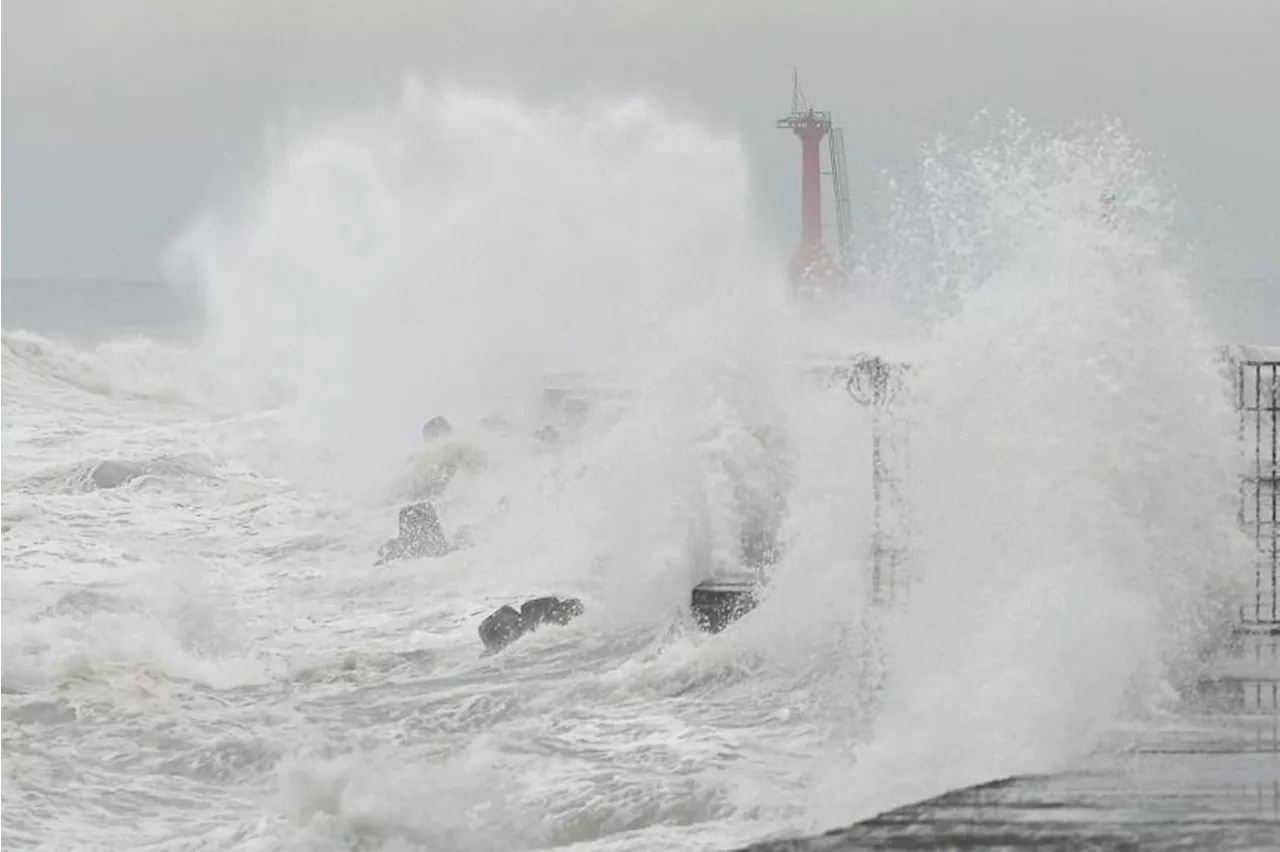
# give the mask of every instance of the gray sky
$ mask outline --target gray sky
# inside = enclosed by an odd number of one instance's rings
[[[762,208],[782,244],[793,239],[798,213],[795,141],[772,126],[789,106],[791,64],[798,63],[809,100],[834,111],[845,130],[855,197],[884,171],[912,168],[916,149],[934,134],[960,129],[979,108],[1019,109],[1044,127],[1102,114],[1115,116],[1163,161],[1199,221],[1208,271],[1220,277],[1280,274],[1280,0],[561,0],[362,0],[188,0],[10,0],[4,4],[3,51],[3,268],[6,276],[155,277],[167,242],[216,195],[257,169],[265,126],[295,110],[325,113],[393,95],[407,70],[547,97],[582,90],[644,91],[741,133],[751,150]]]

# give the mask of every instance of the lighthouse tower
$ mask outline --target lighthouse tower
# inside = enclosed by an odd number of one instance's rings
[[[807,104],[799,86],[798,75],[793,78],[793,93],[791,114],[776,123],[779,128],[791,130],[801,142],[801,238],[789,265],[790,276],[797,293],[806,294],[827,290],[843,281],[842,265],[833,257],[824,244],[822,216],[822,175],[821,151],[824,138],[829,141],[831,170],[836,206],[839,246],[842,255],[847,249],[849,222],[849,204],[844,162],[842,129],[833,127],[830,113],[814,109]]]

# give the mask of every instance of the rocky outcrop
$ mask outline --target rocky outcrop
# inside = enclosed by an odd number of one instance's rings
[[[379,548],[376,565],[398,559],[442,556],[454,549],[443,532],[436,512],[431,503],[421,502],[402,507],[399,514],[399,532],[397,537],[386,542]]]
[[[760,587],[752,578],[721,578],[703,582],[693,589],[691,597],[691,611],[698,626],[706,632],[717,633],[755,608],[759,601]]]
[[[216,478],[207,459],[194,454],[172,456],[164,455],[139,460],[114,459],[86,462],[52,469],[24,480],[24,485],[34,490],[44,491],[85,492],[122,488],[140,480],[171,481],[190,478],[210,481]]]
[[[575,598],[560,598],[549,596],[531,599],[524,602],[519,611],[509,605],[504,605],[487,617],[481,624],[478,632],[488,654],[496,653],[524,635],[546,624],[566,625],[574,618],[582,614],[584,609],[581,601]]]
[[[522,624],[520,612],[508,605],[504,605],[484,619],[478,631],[487,653],[493,653],[505,647],[528,631]]]
[[[422,436],[425,442],[429,442],[452,435],[453,429],[449,421],[444,416],[437,416],[426,422],[422,428]]]
[[[547,623],[554,623],[562,626],[583,613],[584,609],[580,600],[575,598],[559,598],[548,596],[528,600],[522,604],[520,612],[522,621],[535,627]]]
[[[145,464],[128,462],[107,460],[99,463],[91,469],[87,477],[86,490],[108,489],[120,487],[147,473]]]

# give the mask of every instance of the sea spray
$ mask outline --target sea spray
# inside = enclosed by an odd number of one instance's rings
[[[737,140],[674,120],[643,100],[534,106],[516,99],[408,81],[397,99],[284,136],[270,153],[267,175],[239,204],[200,221],[177,246],[172,256],[201,282],[207,318],[207,344],[241,366],[244,383],[275,386],[291,398],[298,432],[325,446],[330,462],[386,460],[410,448],[422,421],[441,412],[462,424],[531,404],[548,373],[625,370],[651,354],[660,331],[684,311],[727,287],[752,292],[779,286],[772,257],[756,248],[746,156]]]
[[[801,379],[814,346],[838,355],[886,342],[837,332],[869,327],[864,318],[818,324],[782,300],[781,266],[754,235],[745,158],[737,142],[667,118],[645,103],[544,109],[489,95],[409,85],[399,100],[299,135],[276,153],[264,183],[242,206],[194,233],[186,245],[206,286],[210,347],[248,363],[250,376],[287,389],[284,437],[325,447],[325,461],[305,465],[301,479],[347,466],[361,474],[412,447],[422,420],[442,412],[462,425],[533,399],[547,373],[627,376],[626,400],[591,414],[580,432],[529,452],[545,454],[547,475],[504,479],[505,465],[487,465],[488,500],[507,506],[462,568],[415,567],[397,579],[435,597],[445,577],[473,597],[584,589],[595,633],[646,623],[656,638],[670,636],[693,582],[739,558],[743,526],[765,520],[780,540],[773,584],[761,608],[723,635],[618,668],[610,696],[696,683],[702,706],[714,706],[716,671],[751,657],[752,713],[768,703],[796,736],[782,774],[803,770],[856,792],[819,799],[813,817],[828,824],[972,780],[1061,766],[1091,747],[1093,734],[1160,691],[1213,625],[1213,594],[1234,557],[1230,415],[1205,340],[1162,243],[1160,201],[1139,151],[1108,127],[1068,138],[1044,137],[1017,123],[985,148],[940,147],[927,159],[916,218],[936,250],[915,267],[931,274],[901,284],[921,309],[893,327],[938,321],[900,403],[914,462],[905,484],[913,518],[909,594],[875,638],[866,629],[869,535],[868,416],[837,388],[814,392]],[[772,787],[740,807],[771,818],[792,813],[799,799]],[[511,772],[514,799],[540,796],[511,758],[494,756]],[[868,649],[878,652],[884,690],[867,701]],[[559,638],[541,636],[516,651],[526,666]]]
[[[912,370],[904,406],[912,459],[906,487],[912,514],[907,598],[889,613],[881,647],[886,680],[873,733],[856,758],[851,795],[820,807],[820,821],[843,820],[954,787],[1009,775],[1059,769],[1088,752],[1104,729],[1173,695],[1194,656],[1221,631],[1244,559],[1235,519],[1236,460],[1231,409],[1213,352],[1176,266],[1164,259],[1161,205],[1138,148],[1112,128],[1088,128],[1075,137],[1045,137],[1016,122],[990,146],[929,157],[924,168],[927,209],[936,239],[937,297],[952,304],[924,358]]]
[[[716,574],[739,573],[775,541],[785,520],[795,451],[786,432],[788,350],[776,344],[778,329],[769,327],[766,320],[725,301],[700,318],[697,330],[675,330],[667,353],[656,356],[620,421],[583,449],[584,471],[564,515],[580,518],[594,554],[607,566],[608,596],[651,621],[687,609],[691,586]],[[667,611],[645,602],[657,593]]]
[[[422,420],[442,412],[459,424],[458,441],[494,447],[494,440],[474,438],[476,421],[495,412],[508,419],[509,448],[537,426],[530,412],[549,377],[564,376],[570,388],[595,376],[622,387],[623,405],[594,409],[581,431],[542,447],[524,441],[523,452],[544,453],[554,464],[547,480],[500,483],[500,469],[485,474],[505,499],[507,529],[491,537],[502,548],[557,575],[581,576],[620,609],[636,604],[647,619],[687,604],[688,586],[713,570],[737,568],[744,537],[776,538],[785,519],[790,453],[786,422],[790,390],[817,329],[788,301],[782,263],[755,233],[748,165],[738,140],[681,121],[640,100],[534,106],[508,98],[409,81],[397,100],[296,133],[271,153],[267,176],[241,203],[194,226],[175,252],[203,284],[208,320],[207,346],[241,368],[232,374],[284,389],[281,448],[290,478],[334,484],[383,476],[411,452]],[[461,483],[438,498],[446,502],[471,492]]]

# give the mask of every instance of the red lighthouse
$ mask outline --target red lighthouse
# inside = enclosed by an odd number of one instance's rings
[[[791,280],[798,293],[805,293],[827,289],[842,280],[841,266],[828,251],[823,241],[821,144],[824,139],[829,139],[831,167],[836,205],[837,222],[841,253],[847,248],[850,215],[844,164],[843,140],[840,128],[833,128],[831,114],[808,106],[799,87],[798,76],[793,83],[793,98],[791,114],[777,122],[777,127],[791,130],[801,142],[801,240],[792,257],[789,268]]]

